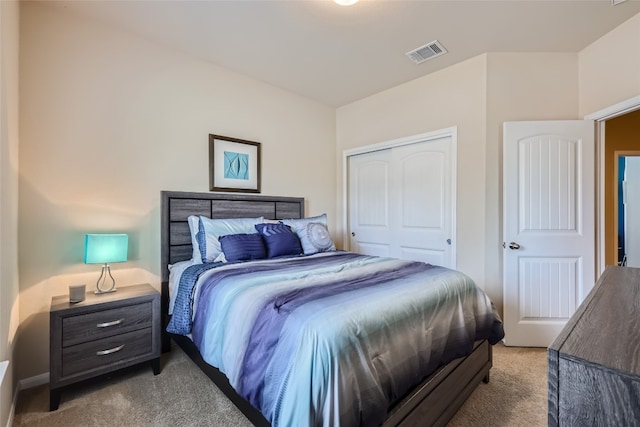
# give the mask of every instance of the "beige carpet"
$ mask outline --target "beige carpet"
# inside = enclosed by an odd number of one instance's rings
[[[162,374],[154,376],[150,367],[140,367],[130,368],[98,381],[71,388],[63,392],[59,410],[48,413],[49,398],[47,386],[39,386],[22,392],[19,397],[13,426],[119,426],[251,426],[248,421],[179,348],[174,347],[173,351],[162,356]],[[511,348],[499,345],[494,347],[494,364],[489,385],[482,383],[473,393],[451,422],[449,427],[488,426],[545,426],[547,422],[547,372],[546,349]]]
[[[486,426],[498,427],[503,426],[524,426],[528,427],[547,426],[547,393],[548,387],[547,378],[547,353],[546,348],[529,348],[507,347],[500,345],[495,345],[493,355],[493,367],[490,374],[490,380],[488,384],[481,383],[467,400],[449,424],[449,427]]]

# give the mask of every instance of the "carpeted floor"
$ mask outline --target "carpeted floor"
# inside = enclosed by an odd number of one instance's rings
[[[174,346],[172,352],[162,355],[162,373],[155,377],[150,368],[140,367],[129,368],[101,380],[71,388],[63,392],[59,410],[48,412],[49,397],[47,385],[22,391],[19,397],[13,426],[107,426],[111,427],[148,426],[252,426],[239,411],[191,361],[180,349]],[[498,345],[494,347],[494,363],[489,384],[481,383],[450,423],[449,427],[490,426],[545,426],[547,422],[547,368],[546,349],[530,348],[515,348]]]
[[[547,380],[547,348],[529,348],[507,347],[500,345],[495,345],[493,355],[493,367],[490,374],[490,380],[488,384],[481,383],[471,395],[448,425],[450,427],[480,427],[489,426],[493,427],[522,426],[530,427],[547,426],[547,409],[548,405],[547,396],[548,385]]]

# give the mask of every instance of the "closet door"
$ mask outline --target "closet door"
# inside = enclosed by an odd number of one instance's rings
[[[450,267],[455,267],[451,254],[452,222],[452,207],[451,198],[452,190],[451,167],[451,142],[449,137],[444,139],[403,146],[392,149],[392,195],[390,208],[393,228],[395,257],[420,261]]]
[[[350,157],[349,161],[349,217],[351,237],[349,250],[362,254],[380,256],[393,256],[389,206],[391,202],[390,192],[391,188],[390,176],[391,162],[391,150],[382,150]]]
[[[349,211],[350,251],[366,254],[416,260],[455,268],[455,258],[453,249],[454,209],[454,173],[451,136],[402,145],[381,150],[350,156],[348,165],[349,173]]]

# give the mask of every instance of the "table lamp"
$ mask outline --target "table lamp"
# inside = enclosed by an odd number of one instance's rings
[[[111,274],[109,263],[123,262],[127,262],[128,240],[128,234],[85,234],[85,247],[84,260],[85,264],[103,264],[101,274],[96,285],[97,289],[94,293],[98,294],[107,293],[116,291],[115,284],[115,280]],[[110,287],[107,279],[107,275],[111,282]]]

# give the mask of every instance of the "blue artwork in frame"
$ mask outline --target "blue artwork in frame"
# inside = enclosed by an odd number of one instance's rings
[[[210,183],[210,191],[245,192],[260,193],[261,143],[211,134],[209,134],[209,143]]]
[[[234,179],[249,180],[249,155],[247,154],[237,153],[228,151],[224,151],[224,177],[228,179]]]

